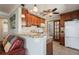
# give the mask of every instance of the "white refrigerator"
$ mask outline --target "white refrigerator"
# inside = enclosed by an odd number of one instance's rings
[[[67,47],[74,48],[79,50],[79,20],[75,19],[73,20],[75,21],[66,21],[65,24],[65,47]]]

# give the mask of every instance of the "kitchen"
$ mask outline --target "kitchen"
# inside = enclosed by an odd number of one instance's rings
[[[46,21],[46,20],[42,18],[37,16],[30,13],[29,12],[27,9],[23,8],[22,11],[22,23],[21,27],[22,25],[21,32],[19,34],[20,36],[26,39],[25,47],[28,49],[28,54],[33,55],[45,55],[46,53],[46,46],[47,34]]]

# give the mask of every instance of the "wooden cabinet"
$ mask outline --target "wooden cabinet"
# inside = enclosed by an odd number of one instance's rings
[[[47,43],[46,47],[47,51],[46,49],[46,55],[53,55],[53,42],[52,41],[48,43]]]
[[[34,23],[37,27],[37,17],[34,17]]]
[[[37,18],[37,25],[40,26],[41,25],[41,21],[40,18]]]
[[[41,23],[45,23],[45,20],[44,19],[34,15],[29,13],[27,10],[23,8],[22,10],[22,14],[26,15],[25,16],[24,20],[25,20],[27,26],[36,25],[36,26],[40,26]]]
[[[32,25],[35,25],[35,18],[36,17],[32,16]]]

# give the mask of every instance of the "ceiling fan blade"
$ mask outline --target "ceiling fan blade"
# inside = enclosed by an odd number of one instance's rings
[[[43,10],[43,12],[47,12],[49,11]]]
[[[53,12],[53,14],[59,14],[59,12]]]
[[[41,12],[40,15],[48,14],[46,12]]]
[[[48,14],[44,14],[41,16],[46,16]]]
[[[39,14],[42,15],[44,13],[42,12]]]
[[[57,8],[55,8],[51,11],[53,12],[57,10]]]
[[[51,9],[48,9],[48,12],[51,12]]]
[[[46,13],[48,11],[43,10],[43,12],[40,12],[40,15],[42,15]]]

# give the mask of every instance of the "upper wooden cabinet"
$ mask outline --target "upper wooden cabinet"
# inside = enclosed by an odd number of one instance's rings
[[[39,17],[29,13],[28,10],[27,10],[23,8],[22,10],[22,14],[26,15],[25,16],[24,20],[26,21],[27,26],[36,25],[36,26],[40,26],[42,24],[40,23],[45,23],[45,19]]]

